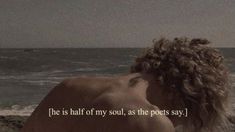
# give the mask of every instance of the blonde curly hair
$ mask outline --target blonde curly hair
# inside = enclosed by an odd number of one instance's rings
[[[165,91],[170,95],[174,95],[176,101],[172,104],[174,107],[174,103],[180,104],[183,107],[188,108],[189,114],[191,116],[185,124],[183,124],[185,131],[216,131],[220,128],[225,131],[229,129],[229,127],[226,127],[227,121],[226,111],[228,99],[228,94],[230,90],[228,80],[228,71],[224,64],[224,59],[221,53],[216,49],[210,47],[207,45],[211,42],[205,39],[198,39],[178,38],[173,39],[175,40],[170,40],[163,38],[159,40],[154,40],[154,44],[152,48],[147,49],[142,56],[138,57],[135,62],[131,67],[131,72],[143,72],[153,74],[161,83],[164,87]],[[220,126],[219,128],[216,126]]]

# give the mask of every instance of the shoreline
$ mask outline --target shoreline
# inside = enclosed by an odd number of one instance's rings
[[[0,132],[20,132],[20,128],[21,129],[28,118],[29,116],[12,115],[0,115]],[[235,125],[235,115],[229,117],[229,121],[234,125]]]

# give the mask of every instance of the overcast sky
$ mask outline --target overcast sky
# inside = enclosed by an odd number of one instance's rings
[[[228,47],[235,47],[235,0],[148,0],[0,0],[0,48],[5,47],[15,47],[20,48],[31,47],[144,47],[149,46],[154,38],[159,38],[162,36],[169,38],[184,36],[193,37],[201,37],[209,39],[213,42],[213,46]]]

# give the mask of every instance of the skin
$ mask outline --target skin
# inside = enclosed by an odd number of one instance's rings
[[[126,113],[130,110],[136,110],[140,108],[147,110],[159,110],[157,102],[163,103],[165,99],[161,95],[161,87],[157,86],[157,83],[151,75],[137,73],[120,76],[110,77],[82,77],[67,79],[54,88],[43,100],[32,114],[23,127],[22,132],[50,132],[54,131],[59,132],[175,132],[173,124],[167,116],[156,116],[152,117],[148,116],[107,116],[103,117],[99,116],[58,116],[48,117],[48,108],[61,109],[67,109],[71,108],[75,109],[82,108],[92,109],[90,108],[111,110],[123,108]]]

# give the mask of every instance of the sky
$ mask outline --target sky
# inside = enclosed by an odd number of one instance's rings
[[[199,37],[206,38],[212,42],[212,46],[219,47],[235,47],[235,0],[0,0],[0,48],[59,48],[72,47],[76,48],[83,47],[146,47],[152,45],[152,39],[163,37],[169,38],[180,37],[198,38]]]

